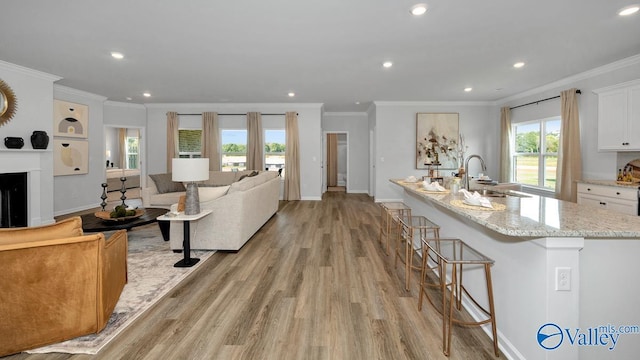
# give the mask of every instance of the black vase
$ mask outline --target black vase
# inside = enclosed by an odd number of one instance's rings
[[[48,145],[49,141],[49,137],[45,131],[34,131],[32,135],[31,136],[31,142],[33,149],[46,149]]]
[[[5,137],[4,142],[5,146],[10,149],[20,149],[24,146],[24,142],[23,138],[19,137]]]

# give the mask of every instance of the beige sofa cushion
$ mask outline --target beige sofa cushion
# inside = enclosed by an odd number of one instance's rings
[[[199,193],[199,197],[200,203],[214,200],[227,194],[230,186],[226,185],[227,186],[209,187],[202,187],[198,188]],[[184,196],[186,192],[182,191],[183,192],[174,192],[159,194],[154,195],[151,201],[151,206],[165,206],[168,204],[175,204],[179,202],[181,196]]]
[[[159,174],[154,174],[148,175],[153,181],[159,194],[163,194],[165,193],[185,191],[184,185],[180,182],[172,182],[172,173],[163,173]]]
[[[180,192],[173,192],[161,194],[155,194],[150,198],[149,202],[149,206],[165,206],[168,208],[171,204],[175,204],[179,202],[179,197],[185,195],[185,191]]]
[[[232,184],[229,189],[228,193],[232,193],[241,191],[245,191],[252,188],[262,184],[273,178],[277,177],[278,173],[273,171],[264,171],[255,176],[251,177],[246,177],[239,181]]]
[[[227,186],[207,187],[199,187],[199,198],[201,203],[207,201],[211,201],[226,195],[231,185],[225,185]]]
[[[251,173],[251,169],[246,171],[231,172],[227,171],[210,171],[209,179],[198,183],[199,187],[211,187],[229,185],[239,180],[241,176]]]

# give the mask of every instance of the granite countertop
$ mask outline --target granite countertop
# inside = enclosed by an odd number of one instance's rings
[[[402,187],[407,191],[499,233],[510,236],[539,238],[544,237],[563,237],[606,238],[629,238],[640,239],[640,216],[632,216],[560,200],[528,194],[516,193],[527,197],[516,197],[490,198],[492,203],[505,205],[507,209],[495,211],[470,209],[452,205],[450,201],[465,199],[461,194],[453,195],[449,193],[428,193],[421,190],[420,183],[408,183],[403,180],[391,179],[391,182]]]
[[[640,183],[626,184],[620,184],[618,183],[614,180],[579,180],[578,183],[581,183],[597,185],[608,186],[626,188],[640,188]]]

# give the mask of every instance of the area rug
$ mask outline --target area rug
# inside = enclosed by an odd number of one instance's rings
[[[79,354],[96,354],[122,331],[208,259],[215,252],[211,251],[193,251],[191,256],[202,259],[195,266],[188,268],[176,268],[172,265],[183,258],[183,254],[172,252],[168,242],[163,241],[159,228],[157,224],[148,225],[132,229],[128,234],[128,282],[125,286],[113,313],[104,330],[97,334],[88,335],[28,351],[30,353],[49,353],[53,352]]]

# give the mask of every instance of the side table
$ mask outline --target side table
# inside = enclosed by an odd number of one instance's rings
[[[191,221],[200,219],[212,213],[212,210],[203,210],[199,213],[194,215],[186,215],[183,213],[176,214],[168,213],[157,218],[158,221],[183,221],[183,259],[174,264],[174,267],[192,267],[201,259],[197,258],[191,258],[190,255],[191,250],[190,247],[190,223]]]

